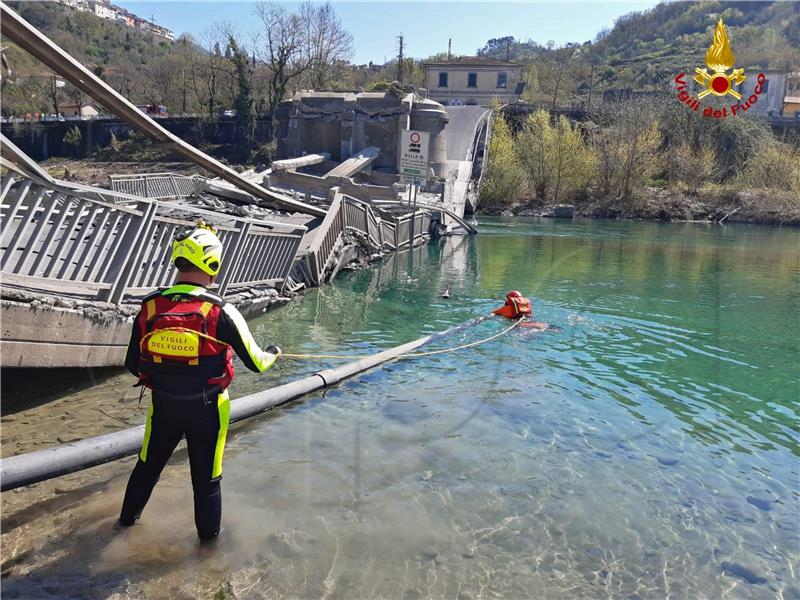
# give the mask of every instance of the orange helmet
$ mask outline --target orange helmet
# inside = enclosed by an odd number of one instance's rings
[[[512,290],[507,293],[506,298],[509,302],[512,298],[522,298],[522,296],[520,292],[516,290]]]

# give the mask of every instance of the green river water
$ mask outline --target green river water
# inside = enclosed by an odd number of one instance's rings
[[[396,345],[488,313],[511,288],[532,297],[537,319],[562,326],[560,333],[517,330],[478,347],[451,354],[395,362],[252,421],[231,432],[225,456],[223,534],[215,549],[199,548],[194,539],[187,455],[176,453],[138,526],[119,535],[111,532],[130,464],[118,464],[104,487],[39,519],[65,519],[74,535],[49,541],[25,559],[41,565],[22,577],[5,577],[2,592],[9,597],[320,598],[800,598],[800,238],[797,230],[747,226],[484,219],[478,237],[448,239],[384,261],[360,272],[340,274],[334,282],[250,323],[257,339],[292,352],[361,354]],[[260,377],[239,367],[233,397],[308,374],[334,362],[284,361]],[[507,326],[496,317],[430,345],[439,349],[487,337]]]

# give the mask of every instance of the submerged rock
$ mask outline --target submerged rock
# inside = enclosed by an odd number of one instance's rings
[[[768,499],[758,497],[750,495],[746,497],[746,501],[750,504],[758,508],[763,511],[771,511],[773,507],[773,501]]]
[[[766,578],[760,575],[754,570],[739,563],[725,561],[721,563],[722,570],[725,574],[738,577],[746,581],[751,584],[762,584],[767,582]]]
[[[664,456],[656,455],[655,457],[658,462],[663,465],[668,466],[672,466],[676,465],[679,461],[679,459],[674,457],[668,456]]]

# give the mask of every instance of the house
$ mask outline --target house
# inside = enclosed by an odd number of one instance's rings
[[[112,20],[116,19],[117,12],[114,7],[107,3],[100,0],[91,0],[89,5],[94,14],[99,17],[105,19]]]
[[[175,39],[174,33],[170,30],[164,27],[157,25],[154,22],[151,26],[151,32],[170,41],[174,41]]]
[[[134,27],[135,19],[134,15],[123,9],[120,9],[116,16],[117,21],[129,27]]]
[[[447,60],[424,63],[425,85],[428,91],[428,97],[439,102],[452,105],[465,104],[489,105],[495,98],[504,103],[514,100],[519,94],[517,87],[522,79],[522,65],[504,60],[482,57],[461,56]]]
[[[91,104],[64,104],[58,106],[59,113],[65,117],[71,117],[94,118],[100,115],[100,112],[96,106]]]
[[[780,116],[783,109],[787,73],[783,71],[771,70],[760,70],[755,67],[745,68],[745,74],[747,78],[737,89],[742,96],[741,102],[744,103],[754,93],[754,89],[758,82],[758,73],[763,72],[766,79],[761,93],[758,97],[757,102],[748,109],[746,115],[751,116]]]
[[[789,73],[786,77],[785,94],[783,101],[783,116],[798,119],[800,119],[800,70]]]

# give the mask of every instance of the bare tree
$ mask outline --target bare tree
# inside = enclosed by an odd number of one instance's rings
[[[614,198],[629,198],[633,190],[641,186],[664,163],[660,160],[659,151],[661,136],[658,127],[658,117],[657,106],[643,102],[634,102],[622,104],[608,104],[598,114],[599,125],[593,129],[593,138],[594,146],[597,153],[600,188],[604,195]]]
[[[77,107],[76,114],[80,115],[82,114],[83,98],[84,98],[83,93],[81,90],[68,83],[65,87],[65,94],[72,102]]]
[[[353,53],[352,36],[343,27],[330,3],[320,4],[305,2],[300,9],[300,18],[305,25],[304,58],[310,65],[308,77],[311,87],[316,90],[322,90],[326,88],[336,72],[337,67],[351,58]]]
[[[256,5],[255,12],[262,22],[264,39],[262,59],[270,71],[269,88],[267,94],[269,113],[273,112],[289,91],[291,82],[303,83],[318,90],[326,88],[335,77],[337,73],[353,54],[352,37],[343,27],[330,3],[318,4],[307,2],[301,5],[297,12],[290,12],[283,6],[266,2],[260,2]]]
[[[125,56],[113,70],[109,69],[108,81],[112,86],[129,100],[133,100],[136,93],[137,88],[141,88],[143,76],[140,71],[132,62]]]
[[[254,9],[264,26],[265,44],[263,60],[270,69],[270,83],[268,93],[268,108],[270,115],[286,95],[289,83],[292,79],[300,76],[312,67],[313,59],[309,57],[307,51],[306,28],[299,14],[290,13],[283,6],[259,1]]]
[[[189,77],[198,105],[202,106],[208,117],[213,118],[219,105],[224,83],[230,72],[229,62],[223,56],[220,42],[225,43],[225,37],[218,27],[214,29],[206,29],[201,35],[201,46],[204,51],[189,55]]]
[[[175,75],[175,61],[170,57],[165,57],[160,60],[154,62],[148,70],[147,76],[148,81],[145,91],[145,95],[147,102],[154,105],[167,104],[176,87],[177,81]]]

